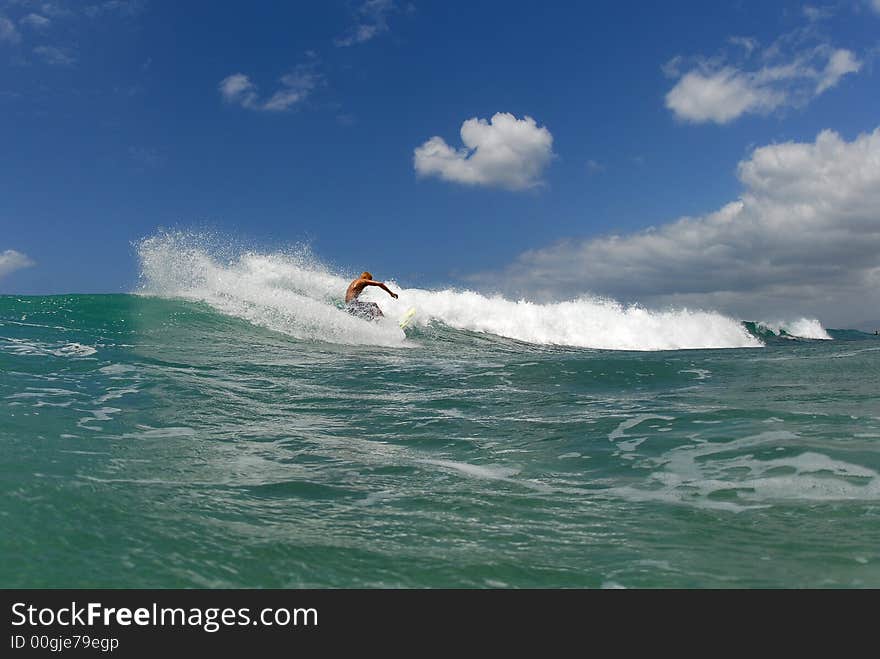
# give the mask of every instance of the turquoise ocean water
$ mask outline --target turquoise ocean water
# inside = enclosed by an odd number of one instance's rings
[[[623,344],[632,340],[627,313],[662,337],[645,337],[646,349],[599,349],[553,340],[553,332],[578,337],[564,308],[508,303],[518,329],[496,333],[456,314],[472,300],[463,293],[413,291],[398,302],[421,304],[417,324],[404,335],[391,321],[373,325],[347,316],[313,290],[332,290],[341,280],[312,269],[308,295],[285,283],[286,268],[305,268],[279,256],[226,265],[207,275],[200,254],[188,253],[186,266],[162,269],[180,288],[173,295],[151,270],[144,254],[147,295],[0,297],[0,587],[880,587],[880,340],[870,334],[809,328],[832,339],[794,338],[768,325],[737,326],[744,336],[729,338],[722,320],[678,315],[669,320],[605,305],[605,322]],[[673,324],[692,322],[737,347],[687,349],[655,346],[656,341],[692,341],[698,329],[676,332]],[[493,318],[493,301],[485,298],[474,318]],[[235,273],[243,288],[214,284]],[[580,311],[601,315],[595,301]],[[443,312],[443,297],[460,296]],[[424,310],[431,295],[438,314]],[[514,338],[517,331],[545,336]]]

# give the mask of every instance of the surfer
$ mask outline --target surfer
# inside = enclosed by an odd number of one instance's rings
[[[349,313],[371,320],[377,317],[382,317],[383,314],[376,303],[368,302],[364,302],[357,299],[364,289],[368,286],[378,286],[387,292],[393,298],[397,299],[398,295],[390,290],[383,282],[374,281],[372,277],[371,273],[365,271],[356,279],[352,281],[345,294],[346,309]]]

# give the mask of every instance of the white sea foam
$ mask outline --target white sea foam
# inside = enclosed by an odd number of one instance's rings
[[[125,364],[110,364],[110,365],[99,368],[98,371],[107,375],[118,375],[138,370],[133,366]]]
[[[199,237],[186,234],[161,234],[141,242],[139,249],[144,293],[206,302],[222,313],[245,319],[255,324],[300,338],[350,344],[401,345],[406,337],[394,321],[369,323],[352,316],[333,304],[344,295],[348,280],[332,273],[309,256],[307,252],[261,254],[248,251],[233,258],[219,259],[203,246]],[[382,308],[388,301],[377,300]]]
[[[363,299],[377,302],[388,318],[380,323],[368,323],[347,314],[336,306],[350,279],[332,272],[304,251],[266,254],[251,251],[219,259],[199,236],[180,233],[165,233],[143,240],[139,246],[143,293],[205,301],[219,311],[298,338],[352,344],[405,345],[406,337],[394,321],[412,306],[418,310],[415,322],[422,327],[436,321],[456,329],[490,334],[535,344],[622,350],[667,350],[671,349],[761,347],[761,342],[746,331],[742,324],[719,313],[684,309],[656,311],[591,297],[549,304],[509,300],[499,296],[487,296],[472,291],[407,289],[388,283],[401,296],[396,301],[378,290],[366,290]]]
[[[798,440],[798,435],[785,431],[772,431],[723,443],[710,442],[673,448],[653,463],[662,467],[650,475],[648,488],[628,486],[611,489],[616,493],[633,500],[659,500],[702,507],[737,511],[770,505],[782,501],[877,501],[880,497],[880,474],[868,468],[810,451],[779,458],[759,458],[755,452],[774,448],[778,451]]]
[[[58,357],[87,357],[98,352],[96,348],[78,343],[49,344],[37,341],[30,341],[22,339],[8,338],[0,345],[0,349],[19,355],[52,355]]]
[[[639,425],[644,421],[656,419],[666,421],[671,421],[675,418],[663,415],[643,414],[621,422],[608,436],[609,441],[615,442],[628,436],[626,431]]]
[[[87,356],[95,354],[98,351],[93,347],[74,342],[66,344],[52,353],[58,356]]]
[[[484,479],[495,480],[506,480],[520,472],[518,468],[495,465],[477,465],[449,460],[429,459],[421,460],[422,463],[453,470],[467,476]]]
[[[758,327],[768,330],[779,336],[787,335],[798,338],[826,340],[831,340],[832,338],[817,319],[800,318],[786,321],[779,320],[773,321],[762,321],[757,323]]]

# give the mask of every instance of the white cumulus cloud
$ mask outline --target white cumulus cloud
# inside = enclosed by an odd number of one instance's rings
[[[256,85],[244,73],[235,73],[222,80],[218,86],[221,96],[225,102],[238,105],[248,109],[268,111],[285,111],[305,100],[320,82],[321,76],[315,72],[313,64],[298,66],[295,71],[282,77],[280,81],[281,87],[267,98],[261,98]]]
[[[665,96],[665,105],[680,120],[696,123],[711,122],[725,124],[747,114],[765,114],[782,107],[800,107],[835,86],[844,76],[860,71],[863,64],[851,50],[834,48],[820,40],[812,28],[805,28],[782,36],[762,51],[754,38],[732,37],[727,42],[737,47],[735,58],[723,53],[710,58],[700,57],[687,59],[677,55],[662,67],[665,74],[678,80]]]
[[[847,74],[857,72],[861,69],[862,63],[856,59],[851,51],[841,49],[833,52],[827,63],[825,68],[818,81],[816,88],[817,95],[836,85],[841,78]]]
[[[712,121],[722,124],[737,118],[746,112],[764,112],[774,109],[785,101],[785,93],[755,83],[753,76],[732,68],[726,67],[715,71],[691,71],[684,75],[666,96],[666,105],[678,118],[698,123]]]
[[[24,254],[14,250],[9,249],[0,253],[0,279],[17,270],[35,265],[35,262]]]
[[[553,156],[553,136],[546,127],[539,127],[534,119],[528,116],[518,120],[513,114],[498,112],[489,120],[472,118],[463,122],[460,133],[464,148],[454,149],[438,136],[433,137],[414,150],[414,167],[419,176],[436,176],[445,180],[465,184],[501,187],[512,190],[520,190],[534,187],[541,184],[541,175]]]
[[[252,83],[247,75],[241,73],[237,73],[229,76],[220,82],[219,89],[224,101],[229,103],[238,104],[247,108],[256,108],[258,96],[256,90],[256,86]]]
[[[880,193],[880,127],[849,142],[833,131],[822,131],[813,142],[775,144],[758,148],[737,167],[743,190],[740,198],[709,214],[697,217],[684,217],[664,225],[628,235],[613,235],[583,240],[570,240],[521,254],[510,267],[501,272],[477,274],[473,280],[508,293],[563,300],[586,292],[657,305],[679,305],[717,309],[746,318],[778,317],[780,313],[819,315],[832,326],[858,324],[880,315]]]

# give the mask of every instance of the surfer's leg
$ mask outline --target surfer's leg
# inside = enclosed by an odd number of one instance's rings
[[[374,303],[370,303],[371,311],[373,317],[383,317],[384,315],[378,305],[378,304]]]

